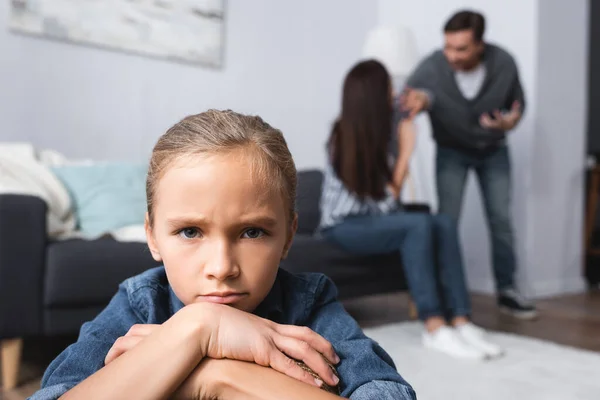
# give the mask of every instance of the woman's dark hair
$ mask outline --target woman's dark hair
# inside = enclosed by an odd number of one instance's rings
[[[350,70],[345,79],[343,89],[341,114],[334,124],[328,143],[328,149],[334,171],[348,189],[362,199],[368,197],[378,200],[384,198],[386,186],[393,176],[388,161],[388,147],[392,132],[392,113],[390,76],[382,64],[374,60],[367,60],[357,64]]]
[[[467,30],[473,30],[473,36],[476,42],[482,42],[485,29],[485,19],[483,15],[477,12],[466,10],[456,12],[453,16],[452,15],[445,25],[444,30],[445,33],[450,32],[455,32]]]

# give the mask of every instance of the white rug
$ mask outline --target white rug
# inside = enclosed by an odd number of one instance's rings
[[[506,349],[506,356],[496,360],[481,362],[459,360],[425,349],[421,344],[422,325],[417,322],[407,322],[375,328],[365,329],[365,333],[380,344],[392,357],[400,373],[414,388],[419,400],[466,399],[501,400],[513,399],[542,400],[600,400],[600,354],[515,335],[500,333],[490,333],[490,338]]]

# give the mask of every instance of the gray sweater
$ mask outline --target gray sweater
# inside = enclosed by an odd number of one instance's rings
[[[436,51],[422,61],[407,81],[409,87],[425,89],[432,93],[434,100],[429,112],[433,131],[433,136],[438,145],[474,152],[484,152],[503,144],[506,132],[486,129],[480,126],[479,119],[482,114],[496,110],[508,111],[515,100],[520,101],[522,113],[525,108],[525,100],[515,61],[509,53],[497,46],[486,43],[483,58],[486,69],[486,76],[480,91],[473,99],[469,100],[464,97],[456,82],[454,73],[441,50]]]

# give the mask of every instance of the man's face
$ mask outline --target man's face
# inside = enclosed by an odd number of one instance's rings
[[[461,30],[463,31],[447,32],[444,35],[445,40],[444,53],[449,63],[454,70],[459,71],[471,70],[479,64],[482,51],[483,51],[483,41],[476,41],[472,30]]]

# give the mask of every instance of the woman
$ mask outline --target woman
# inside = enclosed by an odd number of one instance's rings
[[[355,254],[377,254],[400,250],[404,269],[412,296],[424,325],[423,345],[456,357],[475,359],[483,359],[502,355],[502,349],[486,340],[483,330],[470,322],[471,307],[465,281],[456,224],[447,216],[404,212],[399,202],[399,197],[415,142],[415,134],[412,119],[403,119],[398,123],[397,140],[392,136],[393,104],[391,81],[386,69],[377,61],[370,60],[359,63],[351,69],[344,82],[341,114],[334,125],[328,143],[329,162],[326,168],[322,194],[320,231],[326,239]],[[442,297],[438,288],[438,283],[441,287]]]

